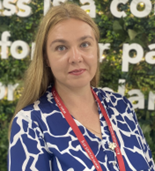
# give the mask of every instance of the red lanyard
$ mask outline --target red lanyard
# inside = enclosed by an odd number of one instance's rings
[[[82,146],[85,150],[93,163],[97,171],[102,171],[102,169],[98,161],[90,147],[82,134],[80,130],[76,124],[74,120],[67,109],[63,103],[56,90],[54,86],[52,89],[52,93],[55,100],[59,108],[70,126],[73,130],[78,139]],[[108,125],[113,141],[116,145],[116,146],[115,150],[119,166],[120,170],[121,171],[125,171],[125,167],[123,159],[115,134],[112,127],[111,123],[105,110],[101,102],[96,94],[93,89],[91,89],[94,96],[96,100],[100,107],[102,113]]]

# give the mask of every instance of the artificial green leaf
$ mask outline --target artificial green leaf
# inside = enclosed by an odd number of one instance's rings
[[[137,34],[138,33],[131,29],[128,29],[128,34],[130,38],[130,40],[133,40],[136,36]]]
[[[117,21],[114,21],[113,25],[113,29],[114,31],[121,30],[124,28],[120,25],[119,21],[115,20]]]

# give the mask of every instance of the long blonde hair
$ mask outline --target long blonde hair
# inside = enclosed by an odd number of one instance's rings
[[[95,37],[97,42],[99,41],[99,32],[98,28],[94,22],[86,12],[77,5],[70,3],[65,3],[58,6],[52,7],[44,17],[40,23],[38,31],[36,37],[36,41],[35,39],[36,44],[33,59],[26,73],[24,84],[24,88],[21,96],[16,107],[15,113],[14,116],[23,108],[30,104],[31,104],[42,96],[45,92],[49,84],[54,83],[54,77],[49,67],[47,67],[46,60],[46,49],[47,37],[49,30],[59,22],[66,19],[73,18],[83,21],[91,26],[94,32]],[[94,77],[91,81],[91,85],[95,87],[97,86],[99,78],[99,67],[97,67],[97,69],[96,73]],[[99,47],[98,49],[98,59],[99,57]],[[11,128],[12,122],[11,120],[10,128]]]

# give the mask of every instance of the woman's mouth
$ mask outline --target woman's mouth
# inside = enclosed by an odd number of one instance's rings
[[[69,74],[73,75],[77,75],[77,76],[82,74],[87,70],[85,69],[76,69],[69,72]]]

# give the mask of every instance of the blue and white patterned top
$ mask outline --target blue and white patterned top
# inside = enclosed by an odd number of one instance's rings
[[[43,96],[33,104],[26,107],[18,113],[14,119],[12,127],[10,143],[8,155],[8,171],[94,171],[96,170],[94,166],[73,132],[57,106],[51,92],[51,87],[49,87]],[[150,150],[147,144],[140,128],[137,122],[136,116],[130,103],[126,98],[116,93],[104,91],[101,89],[93,88],[97,94],[107,112],[110,119],[118,141],[125,163],[126,171],[155,171],[155,167]],[[95,155],[104,171],[119,171],[119,169],[116,157],[115,152],[109,149],[109,144],[112,140],[107,124],[100,110],[98,108],[102,135],[102,140],[88,130],[78,121],[74,118],[76,123],[80,129]]]

